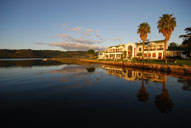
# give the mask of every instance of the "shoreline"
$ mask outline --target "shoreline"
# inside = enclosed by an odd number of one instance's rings
[[[179,65],[159,64],[143,63],[134,62],[130,62],[114,61],[109,61],[95,60],[83,59],[79,59],[80,61],[94,63],[98,63],[102,64],[113,65],[125,67],[131,67],[141,69],[146,69],[159,71],[166,72],[177,73],[181,75],[187,74],[191,74],[191,66],[185,65]]]

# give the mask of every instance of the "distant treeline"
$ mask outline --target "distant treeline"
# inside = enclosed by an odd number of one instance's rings
[[[59,65],[63,64],[62,62],[51,60],[47,61],[37,60],[33,61],[35,60],[22,60],[18,61],[0,61],[0,67],[25,67],[40,66],[48,66]]]
[[[66,51],[50,50],[34,50],[28,49],[16,50],[0,49],[0,58],[84,58],[88,57],[87,52],[85,51]]]

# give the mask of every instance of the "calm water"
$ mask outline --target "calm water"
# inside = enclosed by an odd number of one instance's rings
[[[145,71],[119,67],[105,65],[87,64],[62,64],[58,62],[43,62],[40,60],[31,60],[23,61],[0,61],[0,108],[1,124],[6,125],[26,125],[30,126],[47,125],[59,126],[74,125],[78,126],[82,125],[91,127],[96,126],[106,126],[125,127],[129,126],[134,127],[185,127],[189,127],[191,115],[191,76],[182,76],[174,74],[168,74],[146,70]]]

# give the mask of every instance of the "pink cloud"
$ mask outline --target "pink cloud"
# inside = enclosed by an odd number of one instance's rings
[[[86,51],[90,49],[99,50],[103,50],[104,48],[105,47],[101,47],[90,44],[77,43],[67,42],[55,42],[53,43],[49,43],[48,45],[61,47],[62,48],[66,50],[79,50]]]
[[[78,26],[76,27],[71,29],[72,31],[77,32],[80,30],[81,30],[82,27]]]
[[[64,33],[62,34],[57,34],[57,37],[69,37],[71,35]]]

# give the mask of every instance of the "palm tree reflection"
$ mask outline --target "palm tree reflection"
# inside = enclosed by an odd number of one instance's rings
[[[187,79],[178,79],[178,82],[183,84],[183,85],[182,89],[186,91],[191,91],[191,80]]]
[[[96,68],[94,67],[88,67],[86,68],[87,72],[94,72]]]
[[[145,84],[148,84],[149,80],[151,82],[161,83],[163,85],[162,88],[162,92],[160,95],[156,95],[155,100],[154,99],[155,104],[160,111],[160,112],[165,113],[167,113],[172,110],[172,109],[174,105],[166,88],[166,83],[167,79],[165,74],[159,72],[155,72],[146,70],[146,71],[135,70],[131,68],[121,68],[116,66],[112,66],[104,65],[101,67],[107,70],[106,71],[107,73],[118,77],[123,78],[129,81],[143,80],[142,81],[142,85],[136,95],[138,100],[141,102],[147,102],[149,98],[149,94],[146,90]],[[183,89],[187,90],[191,90],[190,87],[191,89],[190,81],[179,81],[185,84]]]
[[[168,113],[170,110],[171,112],[174,105],[171,99],[170,100],[170,96],[167,89],[166,88],[166,78],[163,74],[163,81],[162,94],[158,95],[156,95],[155,102],[155,104],[160,111],[160,112],[164,113]]]
[[[149,95],[150,94],[146,92],[146,88],[145,88],[144,84],[143,71],[142,73],[142,87],[140,88],[138,94],[137,92],[137,97],[139,101],[146,102],[148,99]]]

